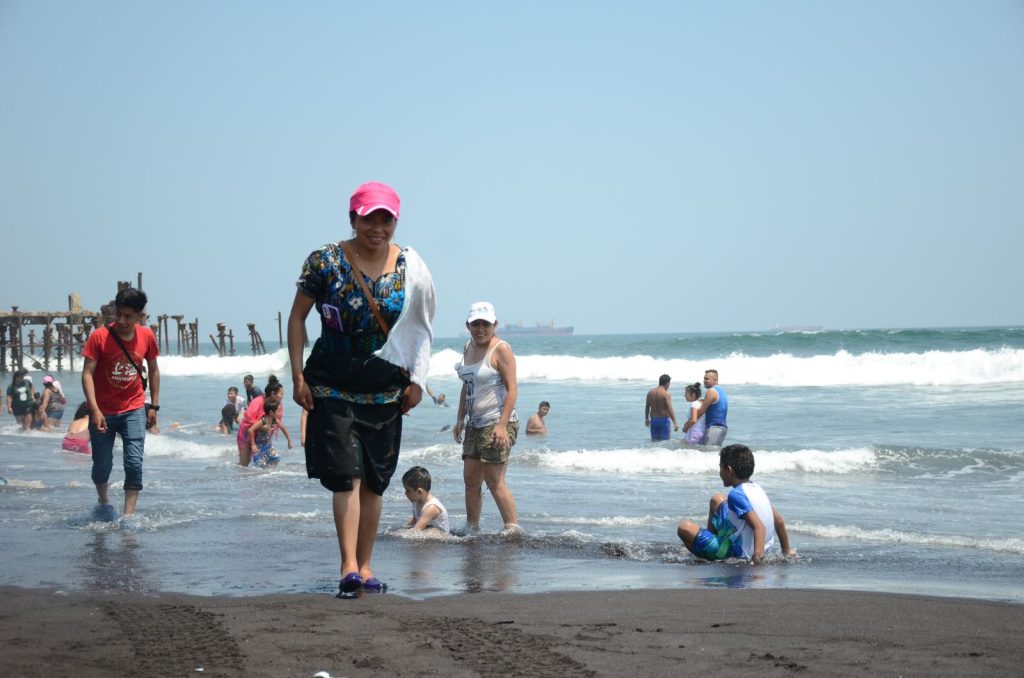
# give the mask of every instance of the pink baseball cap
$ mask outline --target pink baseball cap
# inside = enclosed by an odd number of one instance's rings
[[[51,375],[47,375],[43,377],[43,384],[48,384],[53,382],[54,380],[52,376]]]
[[[358,187],[350,198],[350,211],[354,211],[358,216],[365,216],[378,209],[385,209],[397,219],[399,218],[400,199],[396,192],[389,186],[380,182],[367,182]]]

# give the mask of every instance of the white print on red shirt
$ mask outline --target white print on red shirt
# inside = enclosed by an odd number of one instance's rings
[[[138,379],[138,374],[136,370],[127,359],[123,354],[115,360],[111,368],[109,375],[109,383],[114,387],[118,389],[125,389],[135,384]],[[133,359],[137,357],[133,354]]]

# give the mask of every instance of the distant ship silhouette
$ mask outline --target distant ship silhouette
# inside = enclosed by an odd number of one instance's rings
[[[552,320],[548,324],[536,323],[531,326],[525,325],[521,322],[514,324],[506,322],[499,332],[505,334],[531,335],[540,336],[563,336],[572,335],[574,331],[574,326],[556,326]]]
[[[782,333],[818,332],[824,330],[824,327],[819,325],[793,325],[791,326],[775,324],[771,328],[773,332]]]

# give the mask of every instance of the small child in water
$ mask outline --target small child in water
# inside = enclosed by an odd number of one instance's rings
[[[62,449],[69,451],[87,454],[91,454],[91,449],[89,427],[90,410],[87,402],[83,402],[78,407],[75,413],[72,421],[69,425],[68,430],[62,442]]]
[[[420,466],[414,466],[405,473],[402,479],[406,496],[412,504],[413,515],[405,527],[417,530],[439,530],[445,534],[449,534],[449,522],[446,508],[430,492],[432,483],[430,474],[426,469]]]
[[[697,416],[702,405],[702,398],[701,385],[698,381],[687,386],[685,390],[685,398],[690,404],[690,413],[687,422],[682,426],[685,434],[685,443],[689,445],[698,445],[702,443],[706,432],[705,415]]]
[[[237,415],[236,409],[233,404],[228,403],[224,405],[221,411],[221,419],[215,428],[219,432],[225,434],[233,433]]]
[[[273,445],[273,435],[279,427],[278,416],[281,401],[273,398],[266,398],[264,402],[264,415],[250,427],[248,433],[250,441],[251,456],[249,465],[257,467],[275,466],[281,459]]]

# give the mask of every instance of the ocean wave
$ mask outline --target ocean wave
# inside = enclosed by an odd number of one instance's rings
[[[957,548],[969,548],[985,551],[1024,555],[1024,538],[990,538],[956,535],[937,535],[917,533],[891,529],[866,529],[850,526],[818,525],[807,523],[787,521],[787,525],[791,531],[831,540],[849,540]]]
[[[515,459],[515,463],[564,471],[582,471],[623,475],[717,475],[719,468],[719,452],[682,448],[678,449],[660,448],[620,448],[604,450],[582,450],[563,452],[521,452]],[[758,475],[785,472],[798,472],[822,474],[848,474],[877,468],[879,459],[875,451],[867,447],[834,451],[812,450],[784,451],[755,450]]]
[[[264,511],[254,513],[254,517],[263,520],[302,523],[323,523],[329,520],[329,516],[320,511],[317,511],[281,513]]]
[[[851,352],[843,349],[832,353],[805,356],[784,352],[761,357],[738,351],[713,359],[668,358],[642,354],[595,357],[564,354],[517,354],[517,375],[521,381],[571,381],[584,382],[655,381],[661,373],[701,375],[710,366],[728,375],[729,384],[788,387],[882,385],[949,386],[1024,382],[1024,348],[1003,347],[998,349],[934,350],[919,352]],[[289,363],[287,349],[257,356],[160,356],[161,374],[169,376],[222,376],[236,378],[240,374],[251,373],[261,378],[268,374],[286,374]],[[461,358],[461,351],[446,348],[432,354],[428,377],[434,379],[454,379],[454,367]]]
[[[234,378],[249,373],[259,376],[274,373],[280,375],[284,374],[289,363],[288,350],[283,348],[271,353],[253,356],[198,356],[188,357],[169,355],[159,356],[160,375],[179,376],[225,375]]]
[[[650,515],[640,516],[613,516],[585,517],[579,516],[575,517],[559,516],[543,514],[545,515],[530,515],[530,522],[537,524],[554,524],[563,525],[567,524],[596,526],[603,527],[616,527],[633,528],[646,527],[654,525],[673,525],[678,521],[678,517],[672,516],[654,516]]]
[[[237,458],[237,447],[233,437],[222,437],[215,443],[203,443],[186,440],[180,437],[165,434],[163,435],[147,435],[145,445],[145,453],[147,457],[166,457],[188,459],[213,459],[225,457]]]
[[[832,354],[801,356],[785,353],[757,357],[737,352],[711,361],[706,359],[660,358],[647,355],[600,357],[584,357],[569,355],[517,355],[517,374],[520,381],[577,381],[586,382],[631,381],[653,382],[663,373],[701,375],[710,366],[728,375],[728,384],[758,385],[783,387],[885,385],[948,386],[1024,382],[1024,348],[1001,348],[958,351],[892,352],[867,352],[856,354],[841,349]],[[432,355],[430,373],[431,378],[450,378],[462,354],[449,348]]]

